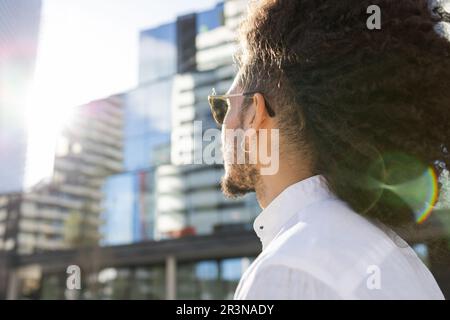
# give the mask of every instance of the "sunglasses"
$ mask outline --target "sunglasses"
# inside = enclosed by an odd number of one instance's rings
[[[208,100],[211,110],[214,119],[218,125],[222,125],[224,121],[226,115],[231,104],[230,98],[237,97],[241,97],[250,98],[254,96],[258,92],[256,91],[246,92],[238,94],[222,95],[216,95],[213,88],[212,95],[208,95]],[[268,104],[266,100],[265,102],[268,113],[270,117],[274,117],[275,113],[272,108]]]

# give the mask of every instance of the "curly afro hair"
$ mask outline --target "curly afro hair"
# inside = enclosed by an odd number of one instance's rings
[[[237,59],[240,69],[242,86],[247,90],[260,90],[275,109],[281,134],[288,142],[287,149],[300,150],[312,158],[313,172],[324,176],[332,190],[360,214],[395,229],[414,222],[412,209],[398,195],[381,186],[387,183],[401,183],[416,178],[422,171],[404,159],[415,159],[426,168],[432,168],[438,175],[450,165],[447,148],[450,144],[450,40],[443,35],[450,20],[449,14],[440,8],[432,6],[440,1],[408,0],[266,0],[254,3],[240,30],[240,49]],[[381,30],[368,30],[367,23],[369,16],[367,8],[376,4],[381,10]],[[388,178],[390,166],[405,169],[394,174],[395,178]],[[372,169],[381,159],[384,166],[379,171]],[[380,181],[378,187],[374,187],[373,180]],[[393,158],[392,154],[405,155]]]

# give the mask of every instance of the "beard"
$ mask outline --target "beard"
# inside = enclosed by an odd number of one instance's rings
[[[241,197],[247,194],[255,191],[255,187],[258,181],[259,176],[258,171],[255,165],[249,164],[230,164],[226,170],[225,175],[222,179],[221,184],[222,191],[225,196],[233,199]]]
[[[224,195],[228,198],[234,199],[237,198],[242,197],[249,193],[254,192],[260,176],[257,168],[255,164],[250,164],[248,154],[245,155],[245,163],[243,164],[237,163],[236,158],[237,151],[241,144],[234,140],[232,142],[225,145],[223,150],[225,169],[225,174],[222,178],[221,183],[221,188]],[[239,123],[241,128],[243,125],[244,120],[242,116]]]

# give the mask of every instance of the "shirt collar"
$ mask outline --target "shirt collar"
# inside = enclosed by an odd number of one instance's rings
[[[254,222],[253,227],[263,246],[263,250],[275,237],[286,223],[297,213],[308,206],[318,201],[324,200],[328,198],[335,197],[327,186],[325,178],[321,175],[316,175],[289,186],[270,203],[256,218]]]

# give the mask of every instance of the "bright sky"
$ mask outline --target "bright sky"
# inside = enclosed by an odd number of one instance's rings
[[[219,0],[197,0],[193,1],[175,0],[44,0],[39,51],[37,65],[35,94],[33,98],[56,108],[81,104],[132,88],[137,82],[138,35],[140,30],[156,26],[174,20],[178,15],[209,8],[215,5]]]
[[[139,31],[154,27],[173,20],[179,15],[213,7],[219,0],[195,0],[195,2],[182,0],[100,0],[43,0],[43,7],[40,37],[34,82],[31,92],[26,95],[26,123],[28,140],[26,153],[25,186],[33,186],[43,178],[52,175],[56,138],[65,122],[70,120],[72,107],[128,90],[136,86],[138,75],[138,49]]]

